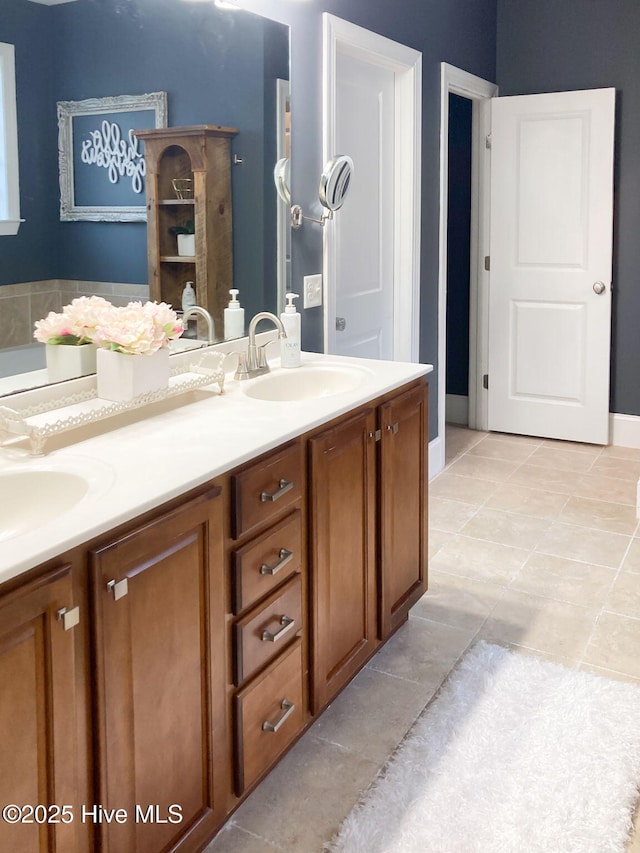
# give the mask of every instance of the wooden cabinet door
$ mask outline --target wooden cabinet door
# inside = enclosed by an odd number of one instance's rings
[[[78,831],[79,821],[76,710],[76,690],[74,664],[74,608],[70,566],[64,566],[6,595],[0,596],[0,805],[14,804],[22,809],[23,823],[12,824],[0,819],[0,850],[21,853],[64,851],[70,853],[78,851]],[[63,608],[70,612],[66,622],[57,616]]]
[[[379,620],[380,638],[384,639],[406,619],[409,610],[426,590],[427,582],[428,477],[427,466],[428,440],[428,417],[427,386],[423,385],[402,393],[379,407],[379,422],[381,430],[379,484],[380,534],[380,601]]]
[[[374,650],[376,643],[376,556],[375,517],[376,503],[375,414],[373,409],[364,409],[355,416],[309,440],[310,470],[311,577],[313,609],[312,642],[312,712],[316,713],[354,676]]]
[[[222,502],[217,488],[150,522],[107,546],[92,552],[96,634],[98,802],[106,809],[125,809],[126,821],[98,822],[99,846],[104,853],[147,853],[200,849],[225,815],[229,785],[225,708],[225,609],[222,528]]]

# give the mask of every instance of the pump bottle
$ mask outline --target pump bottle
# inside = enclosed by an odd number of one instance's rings
[[[187,311],[191,307],[196,305],[196,299],[194,287],[193,282],[189,281],[186,283],[182,293],[182,310]]]
[[[227,308],[224,309],[224,335],[226,339],[242,337],[245,333],[245,329],[244,308],[241,307],[238,298],[239,291],[236,288],[229,291],[232,297]]]
[[[181,304],[183,313],[185,313],[192,307],[196,305],[196,298],[194,286],[192,281],[187,281],[182,292]],[[186,338],[195,338],[197,335],[196,322],[192,320],[189,320],[182,336]]]
[[[281,318],[287,337],[280,340],[281,356],[281,366],[287,368],[299,367],[301,363],[301,347],[300,345],[301,335],[300,331],[301,327],[300,315],[296,310],[293,300],[299,297],[294,293],[286,293],[287,304],[284,311],[281,315]]]

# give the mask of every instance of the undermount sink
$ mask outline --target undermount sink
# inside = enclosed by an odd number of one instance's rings
[[[243,389],[244,393],[251,398],[268,401],[300,401],[331,396],[356,389],[370,374],[368,370],[341,365],[303,365],[294,369],[281,369],[251,381]]]
[[[65,466],[77,470],[64,470],[54,466],[18,469],[13,468],[0,471],[0,504],[3,508],[0,517],[0,542],[12,539],[25,533],[37,531],[40,527],[58,520],[85,500],[103,493],[112,481],[111,469],[87,461],[88,470],[78,470],[78,463]]]

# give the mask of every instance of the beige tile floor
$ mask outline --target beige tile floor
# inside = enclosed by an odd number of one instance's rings
[[[207,849],[207,853],[265,853],[319,853],[465,650],[478,638],[494,641],[577,668],[640,683],[640,529],[635,512],[636,486],[640,473],[640,450],[594,446],[471,431],[457,427],[447,427],[447,466],[430,484],[430,589],[412,611],[410,619],[372,660],[239,809]],[[638,834],[627,849],[640,853]]]

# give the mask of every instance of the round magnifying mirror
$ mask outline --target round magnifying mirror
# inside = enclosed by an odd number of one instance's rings
[[[282,158],[275,163],[274,172],[274,179],[279,198],[289,206],[291,205],[290,178],[290,162],[289,158]]]
[[[349,189],[351,177],[353,172],[353,161],[348,155],[337,155],[328,162],[322,175],[319,190],[319,195],[322,205],[332,212],[340,209],[344,202]]]

